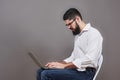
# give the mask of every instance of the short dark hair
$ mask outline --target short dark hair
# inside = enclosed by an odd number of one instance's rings
[[[77,16],[79,16],[81,19],[82,21],[82,17],[81,14],[78,10],[74,8],[71,8],[67,10],[63,16],[63,20],[65,20],[69,19],[69,20],[73,19]]]

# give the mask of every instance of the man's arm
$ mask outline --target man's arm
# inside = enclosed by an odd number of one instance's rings
[[[65,68],[78,68],[71,62],[67,63],[66,64]]]
[[[50,62],[45,65],[46,67],[51,68],[57,68],[61,69],[70,68],[78,68],[71,62],[67,63],[64,61],[60,61],[62,62]]]

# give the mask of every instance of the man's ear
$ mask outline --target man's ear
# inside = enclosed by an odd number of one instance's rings
[[[81,20],[79,16],[76,16],[76,22],[79,23],[81,22]]]

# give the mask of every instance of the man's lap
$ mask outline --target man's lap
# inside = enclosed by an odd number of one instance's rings
[[[38,73],[36,73],[40,75],[38,76],[42,78],[48,77],[46,78],[51,78],[53,80],[86,80],[90,77],[92,76],[90,75],[94,75],[94,72],[88,71],[78,71],[75,69],[53,69],[41,70],[42,69],[38,70]],[[89,80],[91,80],[90,78]]]

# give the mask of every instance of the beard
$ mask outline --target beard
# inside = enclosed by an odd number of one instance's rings
[[[72,31],[72,32],[74,36],[80,33],[81,32],[80,29],[79,25],[76,23],[76,26],[74,31]]]

